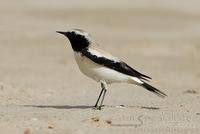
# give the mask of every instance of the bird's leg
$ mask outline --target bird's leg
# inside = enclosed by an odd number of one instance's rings
[[[99,109],[101,109],[103,103],[107,90],[108,89],[104,88],[103,97],[100,104]]]
[[[99,109],[100,110],[103,103],[103,99],[104,100],[107,89],[107,85],[106,82],[102,81],[101,82],[101,87],[102,89],[96,103],[94,107],[95,109]],[[103,97],[101,101],[100,106],[98,106],[98,103],[101,97],[101,96],[103,92]]]
[[[103,87],[102,89],[97,100],[95,105],[94,108],[97,108],[98,104],[99,101],[102,94],[104,90]]]
[[[107,85],[106,82],[102,81],[101,82],[101,86],[103,90],[103,97],[102,97],[100,105],[99,104],[98,108],[100,111],[104,100],[107,89]]]

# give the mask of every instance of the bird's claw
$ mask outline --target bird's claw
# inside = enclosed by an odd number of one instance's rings
[[[102,110],[102,106],[95,106],[91,109],[96,110]]]

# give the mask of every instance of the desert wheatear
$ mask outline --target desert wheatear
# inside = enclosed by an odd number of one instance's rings
[[[101,83],[101,87],[102,89],[94,107],[100,110],[107,90],[107,84],[115,83],[119,83],[121,82],[133,84],[140,86],[152,92],[161,97],[163,97],[167,96],[166,94],[145,82],[152,78],[139,72],[134,69],[118,58],[113,56],[109,53],[99,48],[98,46],[92,38],[88,33],[80,29],[74,29],[66,32],[60,31],[56,32],[62,34],[68,38],[71,44],[72,48],[74,52],[75,59],[82,73],[96,81]],[[102,98],[99,107],[98,104],[101,97],[102,95]]]

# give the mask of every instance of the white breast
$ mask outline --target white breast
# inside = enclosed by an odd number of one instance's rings
[[[81,55],[81,53],[76,53],[75,51],[74,55],[77,63],[81,72],[85,74],[87,76],[99,82],[101,80],[107,82],[109,85],[109,83],[118,82],[128,82],[126,81],[130,80],[131,76],[126,75],[116,71],[103,66],[95,63],[86,57]]]

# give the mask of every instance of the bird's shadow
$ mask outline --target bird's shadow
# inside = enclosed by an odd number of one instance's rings
[[[93,108],[93,106],[81,105],[23,105],[24,107],[28,107],[43,108],[47,108],[62,109],[88,109]]]
[[[93,109],[94,107],[95,106],[81,105],[23,105],[24,107],[28,107],[43,108],[47,108],[62,109]],[[142,109],[153,110],[157,110],[161,109],[159,107],[155,107],[141,106],[135,106],[119,105],[115,106],[111,105],[103,105],[103,108],[107,108],[105,107],[110,108],[137,108]]]

